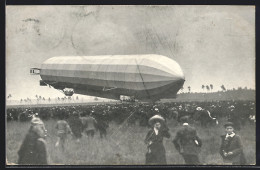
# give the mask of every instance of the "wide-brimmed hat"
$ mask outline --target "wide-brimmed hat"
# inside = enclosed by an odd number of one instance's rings
[[[234,107],[236,106],[232,105],[228,108],[236,108]]]
[[[196,109],[197,111],[201,111],[203,109],[201,107],[197,107]]]
[[[234,127],[234,124],[232,122],[228,122],[224,124],[225,129],[227,126],[231,126]]]
[[[34,117],[33,119],[32,117],[31,124],[32,126],[39,125],[43,125],[44,124],[40,118],[38,118]]]
[[[165,119],[161,116],[159,115],[155,115],[151,117],[148,122],[151,126],[152,125],[157,122],[164,123],[165,123]]]

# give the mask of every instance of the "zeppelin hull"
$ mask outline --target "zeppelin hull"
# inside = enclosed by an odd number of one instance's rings
[[[131,55],[129,56],[103,56],[81,57],[76,56],[64,57],[54,57],[47,60],[42,64],[40,76],[45,83],[49,84],[58,89],[69,88],[73,88],[76,93],[89,95],[108,98],[118,99],[120,95],[134,96],[138,99],[155,98],[164,98],[171,95],[174,96],[183,85],[184,81],[184,75],[179,65],[173,60],[161,55]]]

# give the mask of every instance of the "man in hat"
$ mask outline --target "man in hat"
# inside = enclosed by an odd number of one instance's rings
[[[246,160],[243,152],[243,148],[240,137],[239,135],[235,134],[234,129],[234,125],[232,122],[228,122],[224,125],[226,134],[221,136],[221,144],[219,152],[223,159],[224,163],[229,164],[238,165],[242,165],[246,163]]]
[[[47,131],[45,128],[44,123],[38,118],[34,117],[31,121],[31,125],[29,130],[18,152],[18,156],[19,156],[18,160],[18,164],[34,165],[41,164],[39,165],[44,165],[48,164],[47,157],[47,152],[46,143],[45,139]]]
[[[159,115],[155,115],[149,119],[149,123],[152,127],[147,134],[145,140],[145,144],[147,144],[148,152],[147,150],[146,157],[146,164],[156,164],[163,165],[167,164],[166,159],[166,152],[163,143],[163,137],[170,138],[170,135],[169,130],[165,123],[165,119]]]
[[[196,165],[200,164],[199,158],[198,156],[200,152],[200,149],[202,145],[202,141],[201,140],[197,135],[195,128],[191,127],[188,123],[188,118],[186,117],[182,117],[180,120],[183,124],[181,128],[178,130],[176,135],[173,141],[173,143],[176,149],[182,156],[186,164],[191,165]]]

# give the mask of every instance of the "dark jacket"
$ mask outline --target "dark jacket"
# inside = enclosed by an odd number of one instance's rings
[[[151,129],[147,134],[145,139],[145,143],[147,144],[148,151],[146,154],[146,164],[157,164],[162,165],[167,163],[166,160],[166,154],[165,149],[163,143],[163,137],[170,138],[170,135],[168,129],[165,129],[159,130],[157,136],[155,133],[154,129]],[[150,145],[149,142],[152,142]]]
[[[175,147],[179,152],[180,154],[191,155],[198,155],[200,151],[201,145],[202,147],[202,142],[200,138],[197,135],[197,133],[195,129],[189,125],[184,125],[186,126],[183,126],[178,130],[176,135],[173,141],[173,143]],[[199,144],[196,144],[196,140],[197,142]]]
[[[82,122],[80,118],[74,115],[72,115],[68,120],[68,125],[69,123],[72,132],[76,138],[81,138],[82,136],[83,127]]]
[[[46,143],[44,139],[43,138],[39,138],[34,134],[30,132],[31,133],[28,133],[23,142],[18,152],[18,156],[19,156],[18,160],[18,164],[35,165],[44,165],[48,164],[47,157]]]
[[[232,137],[227,138],[229,139],[225,139],[226,137],[226,135],[222,135],[221,138],[221,146],[219,151],[224,161],[225,162],[229,162],[233,164],[245,164],[246,162],[245,157],[243,152],[243,148],[240,137],[239,135],[235,135]],[[224,152],[228,153],[229,152],[233,152],[233,154],[225,157],[224,154]]]

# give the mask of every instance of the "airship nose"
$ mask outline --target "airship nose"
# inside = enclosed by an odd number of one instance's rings
[[[173,80],[174,80],[177,81],[175,80],[180,81],[185,81],[185,77],[183,71],[180,69],[175,69],[173,74],[172,75]]]
[[[179,71],[179,72],[175,74],[175,76],[178,80],[182,80],[185,81],[185,77],[183,72],[181,71]]]

